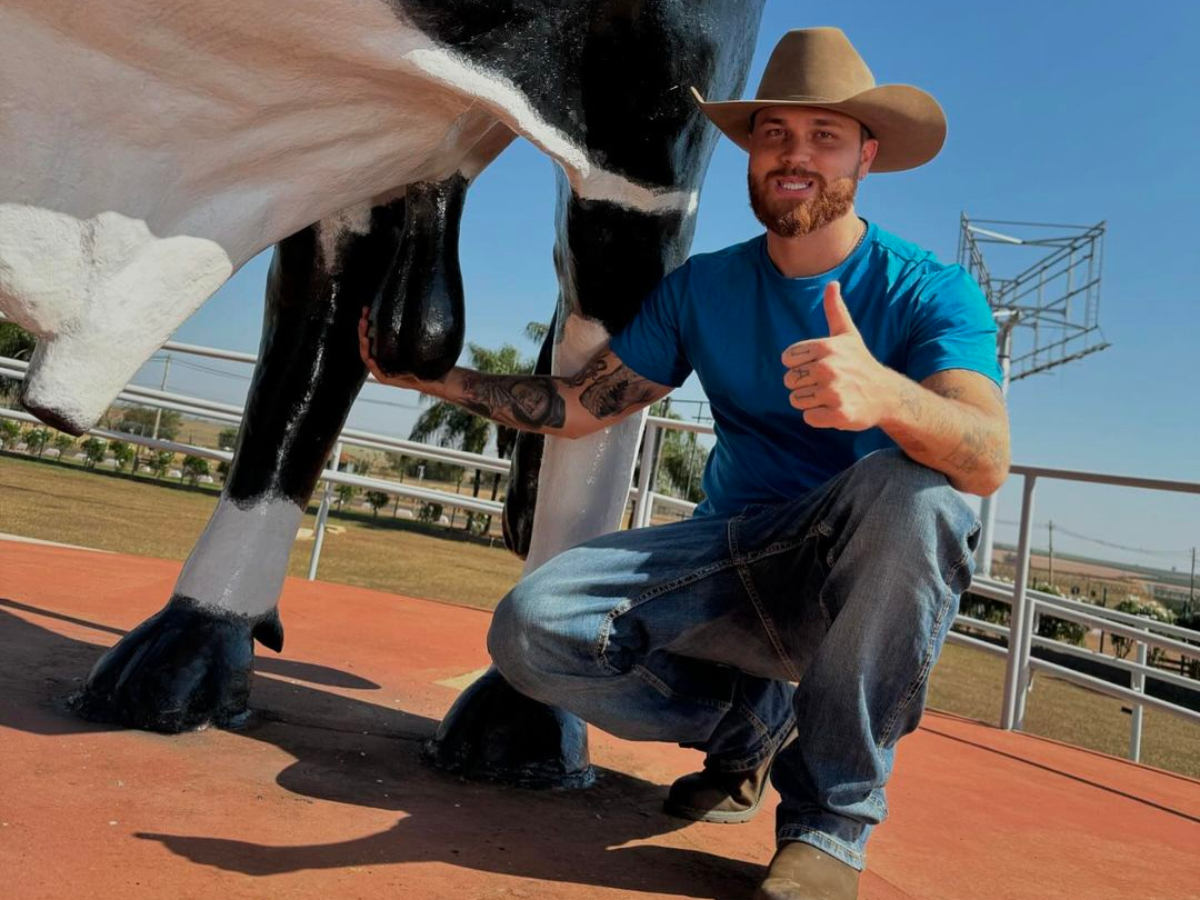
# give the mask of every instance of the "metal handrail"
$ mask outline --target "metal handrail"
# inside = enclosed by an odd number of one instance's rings
[[[1134,702],[1134,714],[1131,720],[1130,755],[1135,761],[1140,757],[1142,707],[1151,706],[1195,721],[1198,717],[1191,709],[1143,694],[1146,677],[1200,692],[1200,683],[1148,666],[1147,649],[1153,647],[1200,659],[1200,647],[1185,641],[1200,641],[1196,632],[1134,615],[1101,608],[1037,591],[1029,587],[1034,486],[1040,478],[1200,495],[1200,483],[1045,467],[1013,465],[1010,473],[1025,480],[1022,503],[1017,575],[1012,585],[979,575],[967,589],[983,597],[1007,603],[1012,607],[1012,625],[1007,628],[965,616],[956,617],[956,623],[1007,637],[1007,647],[951,631],[948,641],[1006,657],[1004,703],[1001,726],[1006,729],[1022,728],[1025,702],[1035,669],[1071,680],[1103,693]],[[1105,629],[1135,642],[1139,662],[1129,662],[1055,641],[1072,655],[1084,656],[1129,672],[1135,686],[1126,688],[1030,657],[1031,648],[1048,640],[1033,634],[1037,617],[1045,615]],[[657,505],[681,511],[691,511],[696,505],[653,492],[653,454],[642,456],[643,476],[637,487],[647,499],[638,501],[634,522],[649,525],[651,508]],[[660,417],[648,417],[644,447],[654,447],[656,429],[665,428],[712,434],[712,427]]]
[[[952,631],[947,640],[1006,657],[1004,701],[1001,728],[1022,728],[1025,704],[1034,671],[1041,671],[1133,703],[1129,756],[1136,761],[1140,755],[1142,707],[1149,706],[1200,722],[1200,713],[1143,693],[1146,677],[1199,691],[1200,684],[1146,665],[1149,646],[1200,659],[1199,636],[1187,629],[1033,590],[1028,586],[1032,541],[1032,520],[1036,480],[1060,480],[1200,495],[1200,483],[1057,468],[1013,465],[1010,474],[1024,479],[1016,577],[1012,585],[979,575],[972,582],[969,591],[1013,607],[1010,628],[959,615],[955,622],[1007,638],[1008,648]],[[637,526],[649,525],[655,505],[686,513],[695,510],[695,504],[654,492],[659,428],[714,435],[711,425],[653,416],[647,416],[639,481],[628,495],[636,501],[634,521]],[[1130,662],[1035,635],[1035,622],[1042,614],[1106,630],[1135,642],[1138,662]],[[510,471],[509,461],[348,429],[341,434],[344,442],[377,449],[402,450],[409,455],[503,473]],[[326,469],[320,478],[328,483],[346,483],[491,514],[499,514],[502,504]],[[229,422],[240,422],[244,410],[237,406],[131,385],[118,398]],[[1125,688],[1031,656],[1034,644],[1097,661],[1131,673],[1133,687]],[[232,456],[224,452],[97,429],[89,433],[221,460]],[[167,350],[251,364],[258,360],[250,354],[169,341]],[[0,357],[0,374],[23,379],[27,362]],[[0,416],[37,422],[33,416],[0,409]],[[320,542],[319,534],[309,577],[314,577]]]

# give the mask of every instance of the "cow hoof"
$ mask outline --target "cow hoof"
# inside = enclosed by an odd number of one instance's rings
[[[255,618],[222,615],[201,607],[189,598],[176,596],[160,611],[125,636],[95,664],[81,691],[68,700],[70,707],[82,717],[155,732],[176,733],[212,726],[237,727],[248,719],[249,683],[255,637],[276,651],[282,647],[282,629],[277,612]]]
[[[491,668],[462,694],[442,721],[434,738],[425,745],[423,755],[433,766],[471,778],[505,783],[522,787],[570,789],[590,787],[595,781],[595,773],[589,762],[586,725],[583,721],[564,711],[547,706],[525,697],[512,688],[495,668]]]

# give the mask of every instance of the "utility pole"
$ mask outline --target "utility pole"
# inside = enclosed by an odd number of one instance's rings
[[[160,384],[160,390],[165,390],[171,359],[169,353],[165,355],[164,368]],[[159,407],[156,412],[154,427],[152,437],[157,441],[159,434],[159,430],[163,408]]]
[[[998,359],[1002,375],[1001,389],[1002,397],[1006,404],[1011,380],[1011,363],[1013,340],[1013,330],[1019,322],[1019,313],[1014,310],[998,310],[993,313],[997,326]],[[994,494],[983,499],[980,506],[981,530],[980,540],[976,553],[978,574],[990,576],[993,562],[995,525],[997,509],[996,496]]]
[[[1196,558],[1197,548],[1193,546],[1191,557],[1191,571],[1189,585],[1189,595],[1186,610],[1186,614],[1190,617],[1194,608]]]
[[[1055,586],[1054,579],[1054,554],[1053,535],[1054,525],[1052,520],[1048,522],[1049,538],[1049,545],[1048,549],[1049,559],[1049,582],[1052,588]]]

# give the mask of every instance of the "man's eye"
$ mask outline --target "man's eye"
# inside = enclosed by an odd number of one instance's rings
[[[818,140],[826,141],[835,139],[836,135],[830,132],[826,131],[819,131],[815,134]]]
[[[766,132],[766,137],[776,137],[780,136],[784,133],[782,129],[776,128],[769,128]]]

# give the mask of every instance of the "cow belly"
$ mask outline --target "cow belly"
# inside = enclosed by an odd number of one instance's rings
[[[81,5],[54,0],[6,0],[0,11],[0,261],[0,309],[41,338],[23,396],[25,405],[62,429],[77,432],[90,426],[144,360],[246,260],[287,235],[378,193],[395,192],[413,181],[446,177],[469,157],[494,120],[468,111],[470,102],[426,80],[404,56],[430,41],[397,19],[384,2],[290,2],[287,23],[272,23],[280,9],[264,2],[237,6],[212,0],[160,8],[132,2]]]

